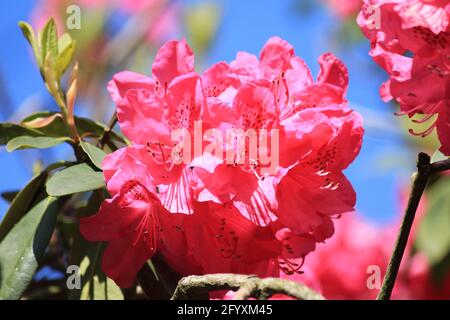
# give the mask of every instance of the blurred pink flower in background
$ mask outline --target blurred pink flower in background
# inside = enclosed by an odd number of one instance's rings
[[[32,15],[33,24],[41,29],[49,18],[54,18],[61,33],[65,29],[64,22],[68,14],[66,11],[69,6],[76,5],[81,8],[82,21],[85,22],[83,19],[84,10],[96,11],[104,14],[108,14],[115,10],[120,11],[130,16],[146,14],[146,19],[142,19],[139,24],[145,23],[147,27],[146,37],[151,43],[165,40],[177,30],[179,10],[179,5],[176,1],[172,2],[167,0],[115,0],[111,1],[103,0],[77,0],[73,1],[65,0],[38,0]]]
[[[37,0],[35,7],[32,13],[32,21],[34,26],[39,29],[43,27],[48,20],[48,19],[53,18],[57,24],[58,29],[60,32],[65,29],[63,22],[66,14],[66,9],[71,5],[76,5],[83,9],[97,9],[101,8],[102,9],[108,4],[108,0],[101,0],[97,1],[93,0],[79,0],[75,1],[61,0]]]
[[[344,214],[336,221],[334,236],[324,242],[317,245],[315,251],[309,253],[302,268],[303,272],[289,275],[280,273],[280,277],[302,283],[322,294],[326,299],[339,300],[370,300],[375,299],[379,291],[377,285],[381,285],[394,245],[400,223],[400,217],[390,224],[377,226],[354,214]],[[415,251],[414,244],[419,227],[426,212],[427,202],[425,197],[419,206],[393,292],[392,299],[450,299],[450,272],[447,273],[442,281],[435,283],[431,272],[430,264],[423,253]],[[228,300],[233,298],[234,292],[230,291],[225,293],[216,292],[212,297]],[[399,196],[403,208],[406,204],[408,193],[402,191]],[[276,300],[293,299],[283,294],[277,294],[270,298]],[[379,271],[379,278],[369,278]]]
[[[380,288],[371,287],[374,283],[369,277],[374,274],[374,267],[380,271],[380,285],[385,274],[395,241],[400,223],[400,217],[388,225],[377,226],[357,215],[343,215],[336,224],[335,235],[324,244],[319,244],[314,252],[309,255],[304,266],[304,274],[288,276],[289,279],[299,281],[314,288],[328,299],[375,299]],[[393,299],[450,299],[450,271],[439,284],[435,284],[427,258],[420,252],[415,252],[414,244],[419,227],[426,212],[427,204],[426,198],[423,198],[417,212],[392,296]],[[408,194],[405,190],[400,193],[401,208],[406,206]]]
[[[421,119],[414,119],[413,122],[428,123],[428,129],[422,132],[414,132],[410,130],[412,134],[424,137],[436,128],[441,145],[440,152],[450,156],[450,92],[449,88],[450,80],[450,3],[445,0],[426,1],[422,0],[395,0],[390,1],[372,0],[366,0],[363,9],[359,15],[358,22],[364,34],[371,42],[370,56],[389,74],[390,78],[381,88],[381,96],[385,101],[396,100],[400,105],[400,114],[411,116],[422,115]],[[374,24],[374,18],[381,20]]]
[[[79,96],[87,105],[95,105],[97,108],[89,108],[88,113],[96,119],[109,117],[109,111],[108,98],[104,91],[99,92],[98,87],[104,87],[110,76],[110,72],[115,72],[122,69],[126,66],[132,65],[135,70],[141,70],[148,67],[148,61],[139,58],[145,55],[150,55],[164,42],[173,37],[177,37],[181,30],[182,22],[181,5],[180,1],[158,0],[125,0],[107,1],[77,0],[73,1],[65,0],[38,0],[32,14],[32,24],[41,29],[51,17],[55,20],[59,35],[68,32],[76,42],[76,58],[79,63]],[[79,26],[76,26],[75,17],[76,10],[72,11],[71,5],[79,5]],[[67,27],[75,25],[76,29],[66,30],[66,23],[71,23]]]
[[[310,254],[304,266],[305,274],[289,277],[289,279],[305,283],[321,293],[328,299],[372,299],[377,295],[377,290],[371,290],[367,288],[367,267],[373,265],[381,268],[381,276],[383,275],[389,258],[390,248],[395,240],[395,230],[377,229],[365,223],[357,217],[347,215],[343,215],[336,224],[335,235],[324,244],[317,246],[316,251]]]
[[[346,19],[354,17],[359,11],[362,5],[363,0],[323,0],[333,13],[337,15],[342,19]]]

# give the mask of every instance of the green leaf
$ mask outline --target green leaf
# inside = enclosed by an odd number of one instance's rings
[[[35,35],[33,30],[31,26],[27,23],[22,21],[19,22],[19,26],[21,29],[23,34],[31,46],[33,50],[38,66],[41,68],[42,64],[42,61],[40,57],[39,50],[39,45],[36,41]]]
[[[87,118],[75,117],[75,121],[78,131],[81,136],[91,136],[100,137],[103,133],[106,128],[106,125]],[[39,132],[44,135],[49,136],[55,137],[70,136],[70,135],[61,118],[58,117],[53,121],[46,126],[39,128]],[[22,120],[22,124],[24,124],[35,121],[37,119],[45,118],[50,117],[56,113],[54,112],[43,111],[35,113],[27,117]],[[116,141],[125,144],[129,143],[122,135],[116,132],[111,132],[111,138]]]
[[[25,136],[21,136],[13,139],[8,142],[6,148],[8,152],[12,152],[16,150],[19,150],[33,148],[41,149],[50,148],[65,142],[70,141],[70,139],[65,137],[58,138],[52,137],[41,137]]]
[[[38,262],[43,255],[53,232],[59,207],[56,198],[48,197],[40,202],[27,213],[24,218],[20,220],[8,234],[0,244],[0,300],[10,300],[19,299],[26,289],[38,267]]]
[[[40,131],[29,128],[27,128],[23,126],[11,123],[0,123],[0,145],[4,145],[14,138],[21,136],[41,136],[43,135]]]
[[[9,203],[11,203],[17,195],[20,192],[18,191],[8,191],[6,192],[2,192],[1,195],[2,198]]]
[[[67,161],[62,160],[64,161],[59,161],[49,165],[46,169],[47,172],[50,172],[54,170],[60,169],[65,167],[69,167],[77,163],[73,162]]]
[[[67,32],[59,38],[58,43],[59,51],[56,64],[57,74],[59,79],[63,75],[71,63],[73,59],[74,53],[75,53],[76,43]]]
[[[77,117],[76,116],[75,121],[78,129],[81,135],[85,135],[90,133],[94,133],[94,135],[98,137],[102,136],[104,132],[107,128],[107,126],[99,122],[94,121],[90,119]],[[114,131],[112,131],[110,135],[111,138],[116,141],[125,144],[129,144],[129,141],[122,135]]]
[[[82,259],[77,263],[80,267],[79,272],[81,276],[81,290],[71,290],[69,294],[69,299],[74,300],[123,300],[124,296],[121,289],[101,271],[101,257],[105,247],[105,243],[98,242],[92,243],[84,241],[84,245],[78,249],[84,249],[84,255],[76,259]]]
[[[450,179],[444,179],[437,182],[428,190],[427,194],[429,203],[429,207],[420,224],[416,241],[416,246],[418,250],[424,252],[432,266],[433,266],[441,262],[447,255],[450,251]]]
[[[95,171],[88,164],[83,163],[68,168],[54,174],[48,181],[46,185],[46,189],[48,194],[56,197],[89,191],[99,189],[105,187],[105,183],[101,172]]]
[[[54,119],[43,126],[40,126],[38,130],[46,136],[55,137],[65,137],[70,135],[63,121],[62,117],[55,117]],[[38,112],[30,115],[23,119],[21,123],[25,126],[29,123],[42,122],[43,119],[47,119],[52,117],[55,115],[60,115],[60,113],[44,111]]]
[[[31,181],[16,195],[11,204],[8,210],[2,220],[0,226],[0,242],[4,239],[7,234],[22,218],[31,208],[37,199],[39,194],[43,187],[48,176],[48,173],[45,171],[31,179]]]
[[[91,272],[90,278],[87,277],[89,265],[86,260],[86,257],[89,256],[89,261],[93,261],[93,247],[98,248],[99,243],[88,242],[81,234],[77,226],[72,242],[73,244],[70,249],[69,262],[70,265],[80,265],[80,274],[82,277],[83,289],[85,284],[89,282],[93,275]],[[98,212],[98,210],[102,202],[105,198],[101,189],[93,192],[85,205],[79,208],[76,212],[76,216],[78,219],[82,217],[90,216]],[[68,298],[71,300],[79,300],[81,297],[81,289],[79,290],[70,290]]]
[[[124,296],[122,291],[120,288],[114,281],[107,277],[102,273],[98,274],[95,274],[91,281],[89,289],[89,295],[86,297],[91,300],[124,300]],[[81,299],[84,299],[85,295],[86,289],[83,288]]]
[[[47,53],[47,56],[45,57],[43,70],[42,70],[44,77],[47,89],[52,96],[59,107],[64,107],[63,94],[60,87],[60,80],[57,76],[56,65],[56,58],[51,55],[53,54]]]
[[[79,265],[85,256],[87,252],[88,248],[93,243],[86,241],[79,231],[77,227],[77,231],[74,236],[73,240],[73,244],[70,249],[69,264],[75,265]],[[76,215],[77,219],[84,217],[90,216],[98,212],[99,208],[105,197],[101,189],[93,192],[85,205],[81,207],[76,210]]]
[[[82,148],[92,162],[97,168],[102,169],[102,163],[106,155],[104,151],[97,147],[89,143],[81,141],[83,142],[80,143]]]
[[[106,276],[101,270],[101,257],[104,250],[104,243],[97,243],[90,246],[88,253],[82,261],[80,265],[80,270],[82,277],[82,287],[80,295],[80,300],[123,300],[124,298],[121,288],[116,285],[114,281],[106,277]]]
[[[53,62],[57,57],[59,51],[58,46],[58,37],[57,32],[56,25],[53,19],[50,19],[46,24],[40,34],[41,57],[41,61],[47,64],[46,60],[48,55]]]
[[[21,122],[24,127],[35,129],[44,128],[48,126],[54,121],[58,118],[62,118],[61,114],[59,113],[54,113],[54,114],[46,116],[41,117],[37,117],[27,122]]]

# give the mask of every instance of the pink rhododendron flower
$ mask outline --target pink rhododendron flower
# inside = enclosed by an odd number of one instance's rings
[[[151,163],[144,163],[148,158],[141,156],[146,153],[145,149],[133,148],[126,148],[109,155],[103,163],[104,174],[107,184],[107,188],[113,199],[105,200],[97,214],[80,220],[80,231],[85,238],[91,241],[105,241],[109,243],[103,255],[102,262],[102,270],[121,287],[130,287],[134,281],[136,274],[145,262],[158,252],[163,255],[166,261],[181,274],[187,275],[198,272],[194,263],[184,263],[189,260],[185,239],[180,226],[182,225],[181,216],[171,214],[163,208],[158,198],[154,179],[147,168],[153,167]]]
[[[119,122],[122,130],[134,143],[145,146],[149,154],[160,168],[155,178],[158,182],[158,188],[162,203],[171,213],[192,213],[188,173],[185,164],[175,165],[171,162],[172,150],[172,134],[174,130],[183,129],[192,133],[194,128],[194,121],[200,119],[200,106],[196,98],[196,90],[198,79],[197,73],[193,72],[194,57],[192,52],[185,41],[169,41],[158,52],[153,65],[153,79],[134,73],[125,71],[114,76],[108,87],[112,97],[116,104]]]
[[[426,136],[436,127],[441,144],[440,151],[450,156],[450,109],[449,105],[450,53],[450,2],[443,0],[430,1],[420,0],[394,0],[390,1],[366,0],[363,9],[358,18],[358,22],[363,32],[371,42],[372,49],[369,53],[379,65],[389,74],[390,78],[382,87],[381,96],[387,101],[394,99],[399,102],[401,114],[411,117],[417,114],[423,115],[422,119],[413,121],[420,122],[431,122],[428,129],[421,133],[411,132],[415,135]]]
[[[259,58],[241,51],[229,66],[221,63],[206,71],[202,78],[203,90],[206,100],[206,114],[215,116],[209,123],[217,128],[230,128],[240,130],[278,129],[280,133],[280,164],[272,174],[265,174],[260,162],[247,158],[242,165],[219,164],[213,169],[197,165],[193,170],[201,182],[199,188],[194,188],[201,201],[211,201],[224,204],[232,203],[244,217],[261,227],[270,226],[276,234],[280,230],[286,230],[285,236],[278,239],[286,250],[282,250],[276,263],[280,263],[282,269],[289,273],[298,271],[304,256],[314,248],[314,243],[325,239],[333,234],[332,216],[353,210],[355,199],[354,191],[341,172],[354,158],[359,150],[362,134],[361,121],[358,115],[346,106],[344,96],[348,83],[347,71],[341,62],[329,53],[319,59],[321,71],[315,84],[303,61],[296,56],[291,45],[278,37],[273,37],[264,45]],[[237,81],[241,84],[236,89]]]
[[[107,200],[97,215],[82,221],[80,230],[88,239],[108,241],[113,249],[120,241],[121,250],[135,256],[132,269],[124,270],[119,263],[113,268],[114,257],[106,252],[105,273],[121,285],[127,285],[147,259],[159,252],[179,274],[228,272],[252,274],[263,276],[300,272],[306,255],[314,249],[317,242],[322,242],[334,233],[332,217],[354,210],[355,192],[342,172],[355,158],[360,149],[363,131],[360,116],[346,105],[345,94],[349,82],[346,67],[330,53],[319,58],[321,70],[315,82],[302,59],[296,56],[291,45],[276,36],[267,41],[258,58],[248,53],[238,53],[236,60],[229,64],[222,62],[214,65],[199,76],[194,72],[194,55],[185,41],[170,41],[161,47],[154,60],[151,77],[125,71],[115,75],[107,87],[116,105],[120,127],[133,144],[108,156],[103,165],[104,173],[112,199]],[[121,236],[101,233],[102,225],[116,224]],[[245,138],[256,143],[239,143],[239,132]],[[108,220],[119,213],[132,217]]]

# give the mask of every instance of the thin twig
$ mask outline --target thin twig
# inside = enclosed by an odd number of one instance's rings
[[[203,296],[211,291],[222,290],[238,290],[234,299],[246,299],[252,297],[266,299],[276,293],[280,293],[302,300],[324,300],[322,296],[311,289],[299,283],[285,279],[273,278],[267,278],[261,279],[255,276],[249,275],[225,274],[211,274],[202,276],[192,276],[186,277],[180,280],[171,300],[182,300],[195,299]]]
[[[112,116],[110,121],[108,125],[105,129],[104,131],[99,139],[98,145],[102,148],[105,146],[110,138],[110,136],[114,128],[118,121],[117,112],[114,112],[113,116]]]
[[[405,213],[390,261],[384,279],[382,287],[377,297],[377,300],[389,300],[394,286],[400,265],[402,260],[416,212],[422,195],[426,187],[428,181],[431,175],[440,172],[450,169],[450,159],[445,160],[432,163],[430,163],[430,156],[424,153],[419,153],[417,164],[417,171],[414,176],[413,186]]]
[[[445,160],[439,161],[438,161],[431,164],[431,174],[436,173],[448,170],[450,170],[450,159]]]

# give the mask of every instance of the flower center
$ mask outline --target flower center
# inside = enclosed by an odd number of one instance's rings
[[[135,180],[130,180],[132,181],[127,181],[122,187],[123,191],[123,195],[124,195],[121,201],[121,205],[126,206],[130,205],[132,202],[137,201],[142,201],[148,199],[147,192],[146,188],[142,186],[139,182]]]

